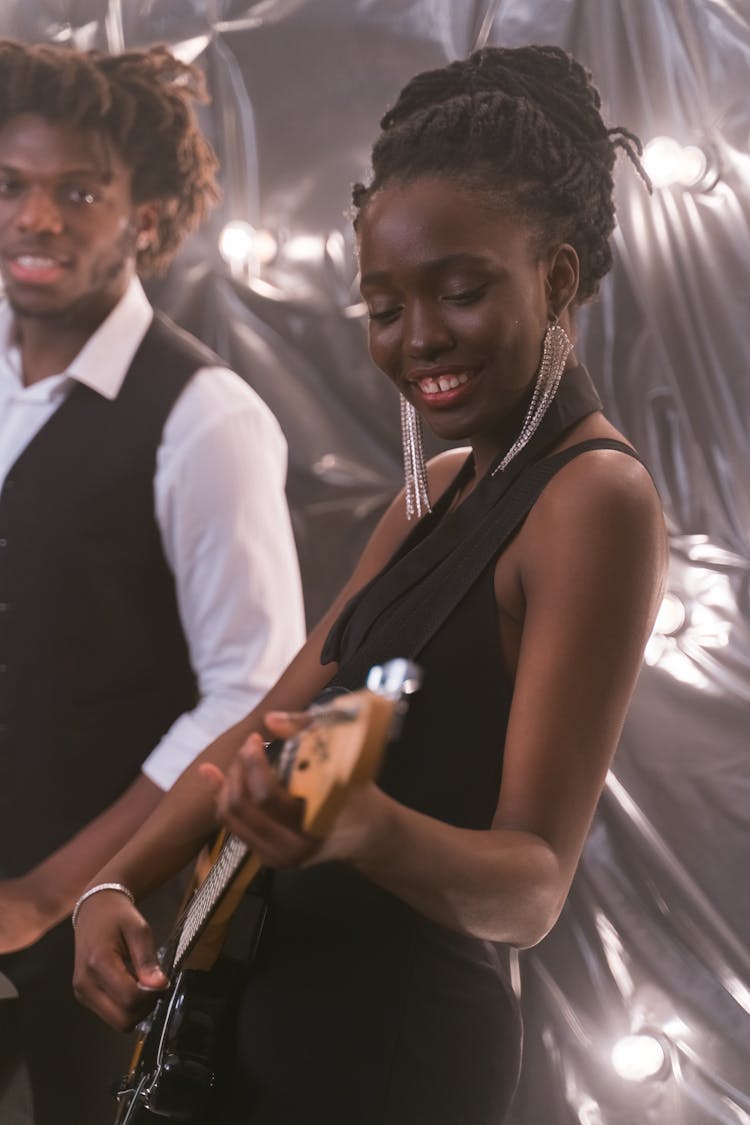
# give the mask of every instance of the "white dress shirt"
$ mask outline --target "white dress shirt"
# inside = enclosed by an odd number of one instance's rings
[[[199,702],[194,710],[179,716],[143,764],[143,773],[165,790],[208,743],[252,709],[277,678],[304,640],[303,601],[296,553],[284,492],[287,453],[285,440],[276,419],[260,398],[236,373],[221,367],[205,367],[196,372],[179,397],[166,422],[158,452],[154,486],[155,511],[166,559],[175,576],[178,608],[198,686]],[[13,315],[5,301],[0,306],[0,488],[19,455],[79,381],[109,399],[116,398],[132,359],[151,322],[154,313],[138,280],[134,280],[118,304],[64,372],[24,387],[19,348],[13,343]]]

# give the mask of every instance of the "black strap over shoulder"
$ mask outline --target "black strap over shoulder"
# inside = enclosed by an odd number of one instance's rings
[[[362,645],[340,668],[335,681],[347,684],[361,684],[370,666],[384,658],[384,653],[392,653],[418,660],[419,654],[482,573],[521,525],[549,481],[568,463],[585,452],[601,449],[619,451],[640,461],[639,455],[625,443],[609,439],[592,439],[577,444],[547,458],[527,466],[516,478],[507,490],[500,489],[501,501],[491,505],[472,531],[421,582],[408,610],[398,614],[386,614],[385,619],[374,626]]]

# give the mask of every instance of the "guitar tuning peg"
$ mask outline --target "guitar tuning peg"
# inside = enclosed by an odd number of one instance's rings
[[[422,680],[422,671],[420,667],[408,659],[402,658],[397,658],[380,665],[373,666],[367,676],[366,687],[373,693],[383,696],[396,698],[400,696],[412,694],[420,688]]]

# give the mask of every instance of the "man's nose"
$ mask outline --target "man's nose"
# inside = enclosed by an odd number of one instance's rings
[[[26,232],[59,234],[63,229],[64,223],[60,207],[52,194],[43,188],[32,186],[22,195],[16,214],[16,224],[18,229]]]

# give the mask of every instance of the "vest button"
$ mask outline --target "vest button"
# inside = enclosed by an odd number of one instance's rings
[[[0,602],[0,613],[7,612],[7,611],[10,607],[9,608],[9,603],[5,602]]]
[[[0,663],[0,675],[5,674],[7,671],[7,667],[8,667],[6,663]]]
[[[8,542],[7,538],[3,537],[0,537],[0,548],[3,548],[7,546]]]

